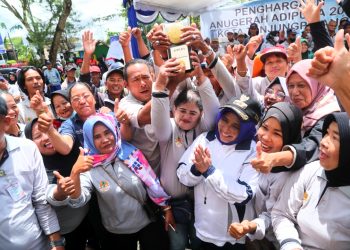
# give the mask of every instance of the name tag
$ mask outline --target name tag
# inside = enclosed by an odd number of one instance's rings
[[[25,192],[23,190],[19,184],[17,183],[19,182],[14,182],[16,183],[12,183],[7,189],[11,197],[14,201],[18,201],[22,199],[22,198],[26,196]]]

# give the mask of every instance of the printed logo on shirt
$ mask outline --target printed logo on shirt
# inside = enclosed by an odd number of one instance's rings
[[[306,192],[304,192],[303,200],[306,201],[308,198],[308,193]]]
[[[110,188],[109,182],[107,181],[100,181],[99,186],[100,190],[103,192],[105,192],[109,190]]]
[[[175,144],[177,147],[181,147],[183,144],[182,138],[178,137],[175,139]]]

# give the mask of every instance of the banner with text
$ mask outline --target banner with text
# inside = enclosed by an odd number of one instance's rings
[[[232,7],[204,13],[200,16],[201,26],[201,30],[203,37],[216,38],[225,37],[228,31],[247,33],[251,23],[257,23],[260,33],[266,34],[271,31],[278,30],[286,30],[290,28],[297,30],[300,34],[305,27],[307,23],[299,10],[299,0],[263,0],[265,1],[259,0],[246,3]],[[339,21],[345,14],[340,6],[336,4],[336,1],[326,1],[321,11],[321,20],[325,20],[329,21],[331,19]]]

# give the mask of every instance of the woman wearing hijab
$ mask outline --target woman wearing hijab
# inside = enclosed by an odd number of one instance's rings
[[[186,151],[180,160],[177,172],[180,182],[189,187],[194,187],[195,215],[196,236],[202,241],[200,246],[204,249],[244,249],[245,237],[237,241],[229,235],[228,230],[230,224],[235,221],[240,221],[253,218],[253,207],[250,201],[255,193],[258,183],[259,174],[250,166],[250,160],[255,154],[255,146],[254,137],[256,132],[255,125],[260,120],[261,108],[258,103],[243,94],[240,98],[233,98],[227,104],[223,106],[217,117],[215,131],[207,132],[200,135]]]
[[[350,127],[349,118],[346,113],[334,113],[327,116],[324,122],[322,131],[323,137],[320,143],[320,149],[319,160],[309,164],[300,170],[294,173],[287,181],[282,191],[279,199],[272,210],[272,220],[274,231],[282,249],[330,249],[345,250],[349,249],[350,243],[350,212],[349,208],[350,204],[350,159],[348,147],[350,143]]]
[[[79,150],[78,145],[74,147],[70,154],[66,155],[62,155],[57,152],[53,146],[49,138],[46,134],[40,132],[38,126],[37,117],[26,125],[24,132],[26,138],[32,140],[37,146],[43,158],[44,165],[48,176],[50,185],[49,190],[56,188],[56,184],[59,180],[55,177],[69,176],[72,168],[79,154]],[[86,205],[78,209],[74,209],[68,206],[56,206],[56,203],[49,199],[49,203],[53,206],[57,215],[61,230],[62,235],[65,237],[66,243],[65,249],[78,250],[84,250],[86,246],[87,233],[86,230],[87,225],[84,219],[88,212],[89,206]],[[54,171],[58,172],[54,176]]]
[[[278,166],[286,166],[290,168],[298,169],[313,161],[318,160],[319,154],[319,144],[322,137],[322,127],[325,116],[333,112],[340,111],[340,108],[333,90],[330,88],[321,84],[315,79],[306,75],[306,73],[311,66],[311,60],[303,60],[293,65],[287,76],[287,86],[291,103],[301,109],[303,114],[302,139],[301,143],[295,143],[285,146],[283,152],[269,153],[262,158],[252,162],[252,165],[265,173],[271,171],[271,168]]]
[[[64,89],[63,89],[51,93],[51,103],[52,109],[54,112],[54,117],[56,117],[57,118],[53,121],[53,125],[57,130],[61,125],[62,123],[70,118],[75,114],[73,110],[72,106],[69,101],[68,95],[68,91]]]
[[[278,243],[272,231],[271,216],[271,210],[277,199],[287,178],[289,178],[290,173],[286,167],[274,167],[271,172],[272,173],[259,175],[259,186],[254,200],[255,212],[259,217],[251,221],[246,220],[241,223],[236,222],[231,224],[229,231],[232,237],[238,239],[246,235],[252,240],[262,240],[264,241],[254,241],[254,244],[259,244],[260,249],[278,249]],[[259,142],[257,144],[257,154],[259,158],[263,153],[280,152],[285,144],[300,143],[301,137],[302,113],[300,109],[293,105],[285,102],[281,102],[273,105],[269,108],[260,123],[260,126],[257,132]],[[267,241],[262,239],[266,236]]]
[[[90,156],[85,156],[81,148],[81,156],[73,168],[71,177],[74,181],[75,192],[70,197],[69,204],[74,207],[79,207],[84,205],[90,200],[92,191],[96,192],[103,225],[107,231],[105,237],[104,242],[101,242],[103,249],[137,249],[137,241],[139,241],[142,249],[149,250],[159,249],[160,250],[167,249],[167,246],[162,245],[163,241],[158,237],[163,237],[162,230],[156,222],[151,222],[144,208],[144,204],[148,193],[152,201],[163,208],[166,227],[174,222],[168,219],[172,218],[171,207],[167,206],[167,202],[170,197],[165,193],[154,173],[141,151],[126,142],[122,142],[120,134],[115,125],[115,120],[113,116],[100,114],[89,117],[85,122],[83,127],[84,137],[84,146]]]

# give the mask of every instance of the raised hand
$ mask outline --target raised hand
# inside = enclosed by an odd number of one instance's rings
[[[233,49],[233,54],[236,59],[237,63],[239,61],[244,61],[247,54],[247,47],[241,44],[237,45],[235,45]]]
[[[196,77],[198,81],[198,85],[201,85],[204,81],[206,77],[202,69],[201,65],[200,60],[196,52],[195,51],[191,51],[190,56],[192,63],[192,65],[194,69],[192,72],[188,73],[188,77],[191,77],[196,76]]]
[[[158,50],[162,51],[166,50],[170,47],[171,43],[168,37],[163,31],[163,29],[161,25],[155,24],[153,28],[151,30],[146,36],[147,38],[150,42],[151,43],[154,50]]]
[[[296,63],[302,60],[302,53],[301,38],[299,37],[297,37],[295,42],[290,44],[287,50],[288,60],[289,61],[293,63]]]
[[[114,114],[116,118],[119,122],[119,123],[123,124],[128,125],[130,124],[130,120],[129,116],[125,110],[119,107],[119,99],[117,98],[115,99],[114,108]]]
[[[63,200],[74,193],[75,191],[75,186],[73,180],[72,181],[71,177],[64,177],[57,171],[53,171],[53,173],[57,180],[57,188],[55,193],[54,191],[54,196],[56,200]]]
[[[54,129],[53,124],[53,118],[47,113],[41,113],[38,117],[38,127],[39,131],[43,133],[47,133],[52,129]]]
[[[259,140],[256,145],[256,158],[255,158],[251,161],[251,165],[259,172],[265,173],[269,173],[271,170],[273,166],[273,156],[268,153],[263,152],[262,149],[261,143]]]
[[[211,160],[211,156],[208,148],[205,148],[205,149],[200,145],[198,145],[195,150],[194,153],[194,157],[193,162],[197,170],[201,173],[202,173],[206,172],[211,165],[212,164]]]
[[[324,4],[324,2],[319,2],[317,6],[315,0],[298,0],[301,6],[302,7],[299,7],[300,12],[304,15],[305,19],[306,20],[308,24],[313,23],[319,22],[320,20],[320,15],[321,9]]]
[[[119,41],[122,47],[129,47],[129,46],[131,39],[131,33],[132,31],[130,25],[127,30],[128,31],[121,32],[119,35]]]
[[[254,55],[256,51],[259,47],[260,45],[263,41],[263,34],[259,34],[261,35],[258,35],[251,37],[249,41],[246,46],[247,52],[246,52],[249,58],[253,58]]]
[[[34,96],[30,99],[30,108],[34,110],[36,113],[38,115],[44,112],[47,112],[48,110],[48,108],[39,90],[36,90],[36,92]]]
[[[133,29],[132,27],[131,34],[137,39],[142,37],[142,30],[138,27],[134,27]]]
[[[84,53],[91,55],[94,53],[96,46],[97,41],[93,39],[93,32],[88,30],[86,32],[85,30],[82,36],[82,40],[84,51]]]
[[[204,41],[202,37],[201,33],[197,27],[196,24],[191,24],[191,26],[188,26],[181,29],[182,33],[183,32],[180,37],[182,43],[186,43],[189,46],[196,49],[200,49],[207,46]]]
[[[312,65],[307,74],[312,77],[316,79],[320,82],[334,89],[338,89],[343,81],[344,73],[349,72],[350,68],[349,61],[350,63],[350,52],[345,48],[344,41],[344,30],[341,30],[336,34],[334,48],[330,47],[323,48],[315,52],[314,58],[311,64]],[[348,33],[346,36],[346,41],[350,47],[350,36]]]
[[[79,147],[80,153],[77,160],[74,165],[71,172],[71,177],[75,176],[88,171],[93,167],[93,157],[84,155],[85,153],[84,149],[81,147]]]
[[[159,72],[156,81],[155,80],[154,86],[155,90],[162,91],[165,89],[169,81],[169,77],[173,77],[185,72],[185,67],[181,62],[181,61],[175,58],[171,58],[163,63],[159,68]]]

